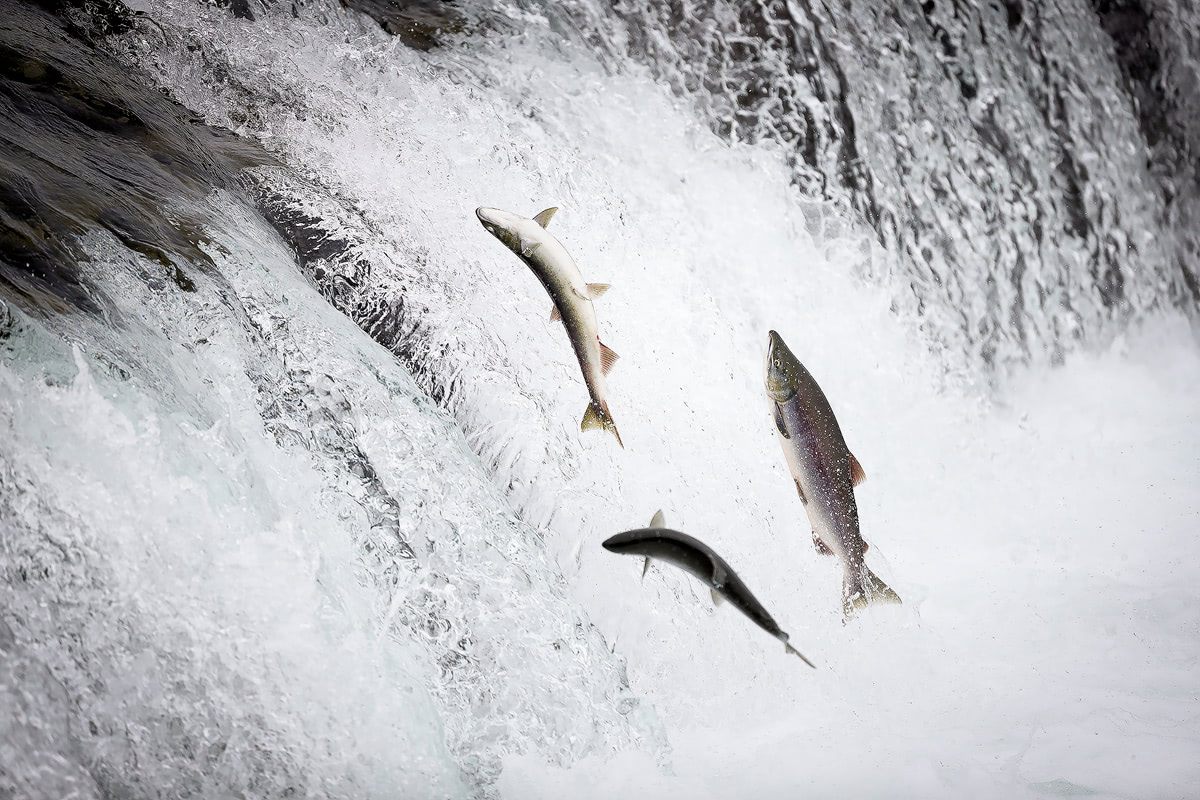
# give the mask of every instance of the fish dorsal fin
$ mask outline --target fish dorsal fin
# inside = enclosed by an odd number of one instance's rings
[[[653,516],[648,526],[650,528],[665,528],[665,518],[662,510],[660,508]]]
[[[856,486],[862,483],[866,480],[865,472],[861,465],[852,453],[849,453],[851,476],[853,485]]]
[[[613,366],[619,357],[615,352],[602,343],[599,343],[601,362],[602,373],[606,375],[610,372]]]
[[[552,310],[550,316],[550,322],[562,321],[562,317],[556,305],[552,305]]]
[[[598,298],[608,291],[611,287],[611,284],[599,283],[589,283],[587,286],[587,292],[591,299],[594,300]]]
[[[538,214],[532,219],[536,222],[543,228],[547,228],[549,222],[558,209],[557,207],[549,207]]]
[[[725,601],[724,597],[713,587],[710,591],[710,595],[713,602],[714,606],[718,606],[722,605]]]
[[[785,439],[790,439],[790,435],[787,430],[780,405],[776,402],[772,402],[774,421],[778,431]]]

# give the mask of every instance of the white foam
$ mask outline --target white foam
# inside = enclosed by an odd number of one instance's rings
[[[638,752],[539,753],[537,726],[565,737],[588,735],[594,723],[547,703],[507,758],[498,786],[506,797],[695,797],[837,795],[1006,798],[1088,790],[1104,796],[1179,796],[1200,781],[1200,768],[1182,757],[1200,739],[1195,534],[1200,508],[1199,360],[1191,333],[1175,321],[1154,322],[1107,353],[1071,356],[1063,368],[1017,376],[994,403],[954,380],[889,306],[888,290],[856,279],[873,253],[867,240],[814,237],[813,210],[793,194],[782,154],[763,148],[727,148],[637,70],[608,76],[584,55],[545,44],[534,34],[421,57],[360,31],[350,44],[327,28],[277,16],[268,30],[179,4],[155,7],[162,22],[186,26],[186,40],[223,55],[250,90],[261,121],[253,128],[291,164],[334,188],[375,227],[371,296],[404,295],[423,315],[440,370],[461,382],[451,410],[494,481],[527,524],[541,533],[556,569],[627,665],[632,686],[658,712],[674,750],[665,766]],[[907,601],[842,626],[835,568],[813,552],[806,521],[771,430],[761,386],[761,356],[769,328],[777,329],[822,385],[869,480],[857,490],[871,566]],[[578,434],[586,396],[561,330],[546,321],[547,299],[531,274],[478,225],[471,211],[481,203],[528,214],[559,205],[551,226],[590,280],[614,284],[597,306],[603,340],[623,357],[609,378],[609,403],[627,449],[601,434]],[[734,611],[710,609],[705,590],[681,574],[657,567],[640,583],[640,563],[600,550],[603,537],[644,523],[661,506],[670,524],[699,537],[722,553],[819,669],[811,671]],[[246,98],[205,78],[201,64],[183,50],[159,53],[158,76],[212,120],[227,120]],[[450,726],[485,726],[495,708],[443,704]],[[503,596],[463,599],[467,615],[490,621]],[[505,664],[504,690],[528,694],[519,665]],[[502,716],[494,740],[481,736],[479,747],[506,752]],[[391,447],[385,428],[375,428],[375,449]],[[554,691],[575,698],[566,676]]]

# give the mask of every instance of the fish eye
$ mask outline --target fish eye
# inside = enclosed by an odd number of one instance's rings
[[[775,359],[773,363],[776,368],[777,366],[777,368],[781,366],[781,362],[779,359]]]

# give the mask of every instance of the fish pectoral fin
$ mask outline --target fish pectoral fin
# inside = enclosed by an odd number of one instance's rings
[[[833,551],[820,538],[814,530],[812,534],[814,547],[819,554],[825,556],[833,556]]]
[[[644,560],[643,571],[642,569],[641,577],[643,581],[648,570],[650,568],[651,560],[648,556]]]
[[[725,601],[724,597],[714,588],[710,588],[710,595],[712,600],[715,607],[718,607],[724,603]]]
[[[590,299],[595,300],[607,292],[611,288],[611,284],[599,283],[588,283],[586,289],[587,293],[590,297]]]
[[[527,258],[532,256],[541,245],[541,243],[533,240],[522,238],[519,242],[520,255]]]
[[[550,316],[550,322],[562,322],[562,317],[556,305],[552,305],[552,310]]]
[[[710,558],[712,565],[711,583],[713,587],[720,588],[724,586],[728,579],[728,575],[723,566]]]
[[[800,482],[798,479],[794,479],[798,494],[802,502],[802,504],[806,506],[808,502]]]
[[[786,426],[779,403],[772,402],[774,421],[778,431],[786,440],[791,438]]]
[[[619,357],[615,352],[602,343],[599,343],[602,373],[607,376],[610,371]]]
[[[866,480],[865,472],[856,458],[852,453],[848,453],[850,461],[850,468],[852,481],[852,485],[856,486],[862,483]]]
[[[665,528],[665,518],[661,509],[660,509],[653,516],[648,526],[650,528]]]
[[[572,290],[575,295],[581,299],[591,301],[592,298],[588,291],[586,287],[581,291],[578,287],[572,286]]]
[[[558,209],[557,207],[549,207],[533,217],[533,220],[539,224],[543,229],[547,228],[549,222]]]

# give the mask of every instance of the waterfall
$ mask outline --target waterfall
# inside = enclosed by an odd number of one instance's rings
[[[164,0],[29,4],[5,0],[0,36],[0,701],[0,797],[783,797],[855,793],[884,797],[1180,796],[1195,784],[1197,630],[1192,553],[1198,479],[1194,128],[1188,9],[1164,3],[1139,15],[1104,4],[778,2],[356,3]],[[822,386],[868,479],[856,491],[871,565],[906,601],[843,624],[837,568],[819,555],[772,429],[760,374],[768,329],[778,330]],[[577,364],[539,281],[475,220],[481,204],[529,215],[557,205],[550,227],[590,281],[613,284],[595,303],[602,341],[622,356],[608,378],[609,404],[624,441],[578,430],[588,400]],[[655,510],[723,555],[818,669],[812,671],[681,571],[604,552],[603,538],[647,523]]]

